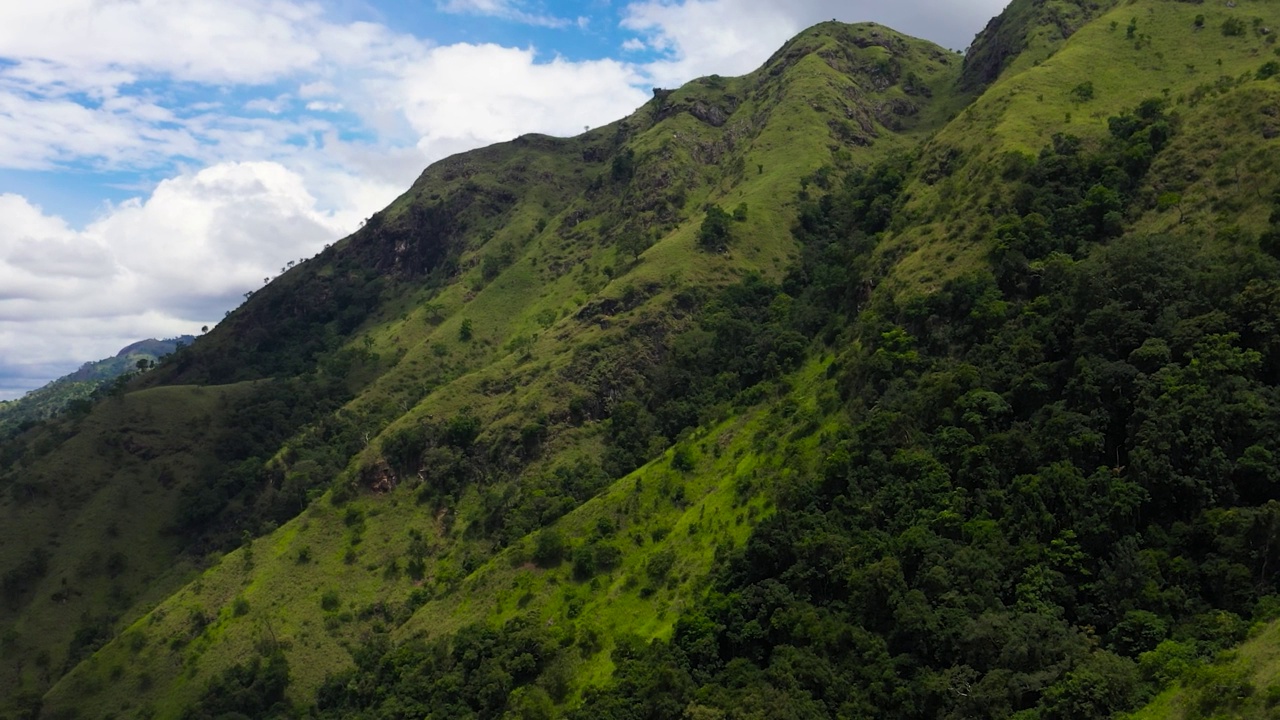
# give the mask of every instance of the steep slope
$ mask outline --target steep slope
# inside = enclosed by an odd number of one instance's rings
[[[1182,236],[1215,233],[1235,225],[1255,234],[1266,228],[1271,198],[1266,194],[1240,191],[1269,181],[1274,153],[1276,86],[1269,66],[1276,61],[1273,30],[1280,22],[1274,4],[1247,0],[1230,5],[1143,0],[1117,5],[1074,33],[1057,51],[1018,72],[1007,72],[952,123],[927,144],[901,220],[881,249],[890,282],[927,290],[983,264],[997,241],[996,219],[1016,210],[1016,197],[1002,191],[1001,175],[1016,174],[1059,134],[1095,144],[1111,136],[1110,118],[1132,110],[1144,99],[1162,99],[1180,124],[1173,151],[1161,154],[1153,170],[1133,192],[1141,200],[1127,209],[1126,221],[1144,229]]]
[[[1107,9],[1116,6],[1116,2],[1091,2],[1087,0],[1014,0],[1002,13],[991,20],[966,52],[961,84],[970,89],[986,88],[1003,74],[1016,74],[1038,64],[1054,54],[1075,31]]]
[[[48,554],[5,613],[12,680],[34,692],[111,635],[117,638],[63,679],[46,698],[46,712],[131,713],[144,706],[172,716],[265,636],[282,649],[295,673],[289,696],[303,702],[326,675],[351,663],[343,645],[393,621],[390,609],[439,594],[447,606],[465,591],[460,582],[500,552],[517,553],[529,535],[565,516],[667,446],[706,414],[696,408],[673,411],[639,437],[622,437],[629,396],[671,355],[672,340],[698,324],[717,289],[751,272],[777,281],[796,256],[794,187],[823,165],[871,162],[928,134],[962,102],[954,90],[960,63],[944,50],[879,27],[824,24],[794,39],[757,72],[742,78],[707,78],[656,97],[629,119],[566,140],[532,136],[446,160],[429,168],[409,192],[350,237],[271,282],[211,332],[138,381],[125,400],[145,403],[149,393],[234,394],[208,417],[216,430],[189,442],[164,501],[147,507],[158,522],[130,528],[141,536],[168,527],[168,558],[242,547],[156,608],[152,594],[106,612],[86,595],[52,598],[44,585],[61,583],[89,545],[13,543],[5,566],[20,569],[27,553]],[[81,511],[98,479],[54,463],[75,463],[79,427],[69,422],[20,437],[6,487],[17,487],[17,470],[41,479],[56,475],[70,490],[64,500],[41,507],[46,516]],[[686,593],[707,572],[712,556],[708,550],[672,583],[672,594]],[[725,513],[762,502],[750,494],[716,501]],[[722,543],[739,542],[748,528],[741,518],[722,531]],[[615,492],[618,518],[637,511],[634,498]],[[191,426],[171,421],[159,442],[177,441]],[[94,633],[79,633],[72,618],[103,617]],[[742,377],[715,391],[730,394],[759,380]],[[26,659],[43,653],[51,670],[34,673]],[[659,635],[670,623],[650,620],[634,629]],[[642,562],[646,547],[623,552],[622,563]],[[702,231],[707,216],[724,217],[719,233]],[[652,536],[684,513],[652,520]],[[106,424],[103,405],[79,422]],[[35,632],[32,618],[64,618]],[[19,522],[12,535],[38,538]],[[669,602],[649,591],[644,606]]]

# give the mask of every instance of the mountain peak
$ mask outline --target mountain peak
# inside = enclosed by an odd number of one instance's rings
[[[1004,11],[990,21],[974,40],[965,56],[962,82],[967,88],[976,90],[991,84],[1007,69],[1022,57],[1022,65],[1029,66],[1048,57],[1087,22],[1101,15],[1114,6],[1115,0],[1103,2],[1091,2],[1087,0],[1013,0]]]

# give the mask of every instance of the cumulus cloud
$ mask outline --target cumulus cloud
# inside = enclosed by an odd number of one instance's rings
[[[341,237],[381,203],[340,212],[322,210],[300,175],[274,162],[225,163],[163,181],[148,198],[127,201],[79,231],[15,194],[0,195],[0,309],[0,378],[24,378],[55,365],[68,370],[80,361],[104,356],[141,337],[181,334],[211,322],[239,302],[242,293],[261,286],[262,278],[276,275],[283,264],[315,254],[325,244]]]
[[[393,95],[401,99],[398,108],[421,138],[418,144],[427,156],[433,159],[476,146],[509,139],[523,133],[576,134],[585,126],[595,126],[616,120],[640,106],[648,95],[638,87],[645,80],[634,68],[613,60],[570,62],[559,58],[543,63],[536,62],[534,50],[487,45],[458,44],[434,49],[424,60],[407,68]]]

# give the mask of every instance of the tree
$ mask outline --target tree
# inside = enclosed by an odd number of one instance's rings
[[[706,216],[700,227],[698,239],[699,244],[705,251],[724,251],[728,246],[731,239],[731,216],[717,205],[712,205],[707,210]]]
[[[538,566],[545,568],[553,567],[559,565],[568,551],[568,544],[563,534],[552,528],[545,528],[536,535],[533,559]]]
[[[1159,196],[1158,201],[1158,206],[1163,210],[1171,208],[1177,209],[1179,214],[1179,225],[1184,222],[1183,198],[1181,194],[1173,192],[1167,192]]]
[[[618,252],[624,255],[628,255],[632,257],[633,261],[638,261],[639,257],[649,246],[647,240],[643,234],[634,230],[626,230],[618,241]]]
[[[471,319],[468,318],[463,320],[459,330],[459,339],[464,342],[469,342],[473,336],[473,325]]]

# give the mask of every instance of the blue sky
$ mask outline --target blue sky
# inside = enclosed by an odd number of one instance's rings
[[[425,166],[448,155],[531,132],[566,135],[622,117],[645,101],[652,86],[671,87],[709,73],[733,75],[751,71],[792,35],[821,20],[873,21],[961,50],[1003,5],[1003,0],[790,0],[417,0],[45,0],[0,3],[0,400],[13,397],[140,338],[188,333],[215,322],[287,262],[310,256],[402,193]]]

